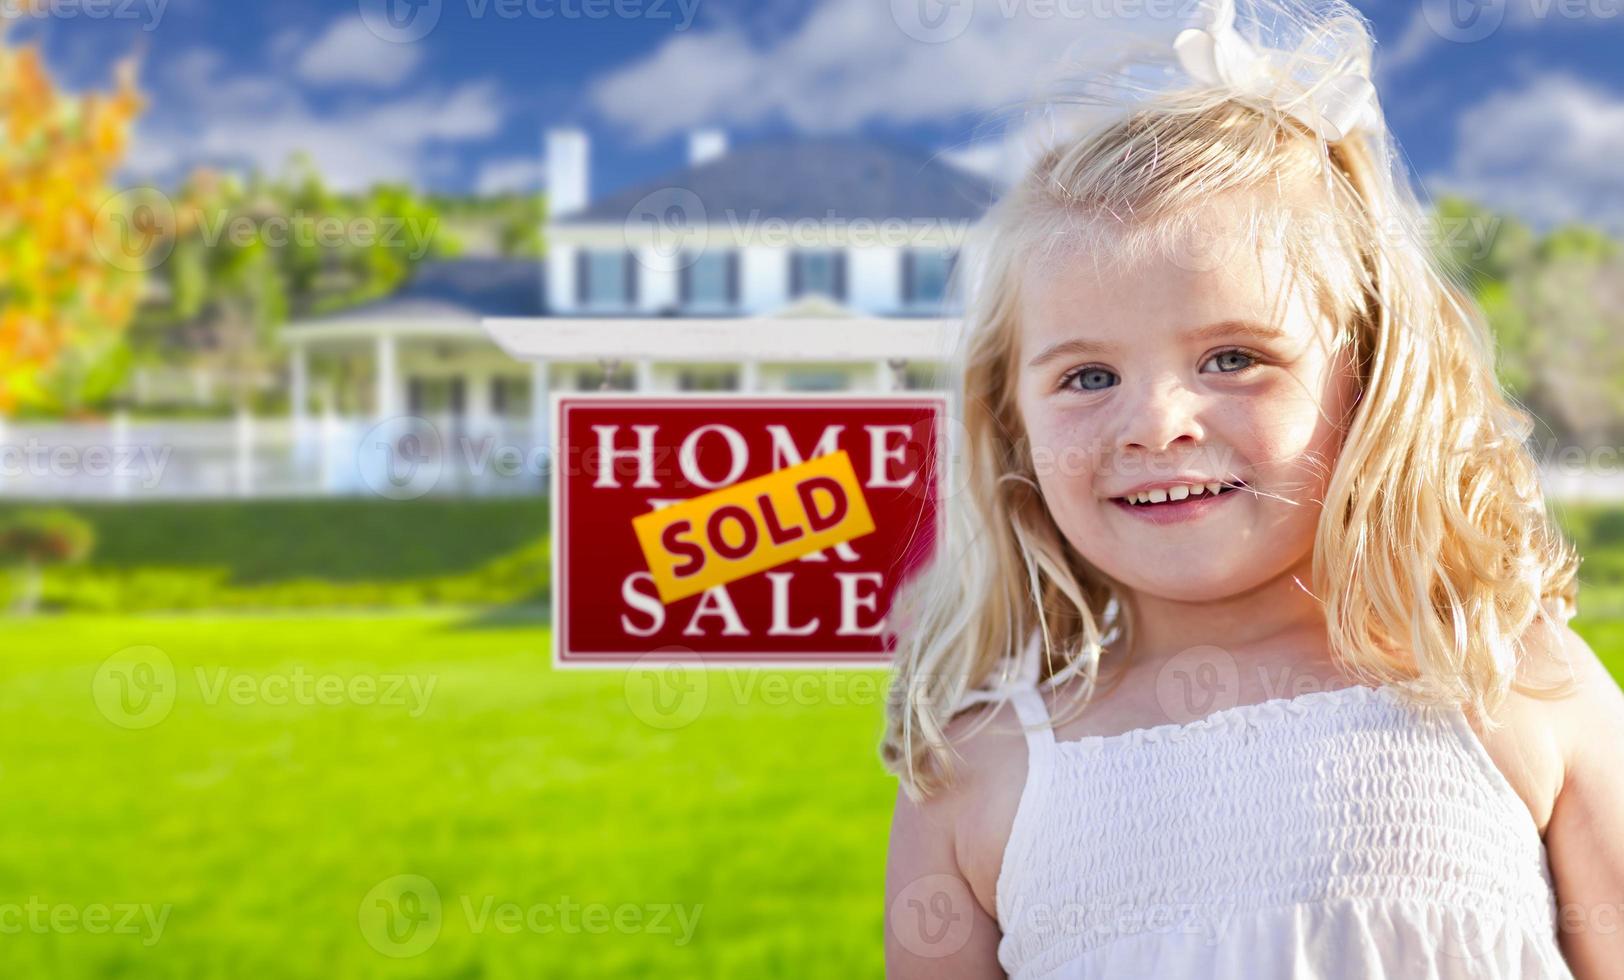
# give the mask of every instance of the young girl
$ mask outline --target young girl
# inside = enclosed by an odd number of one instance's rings
[[[1621,977],[1624,962],[1624,695],[1567,622],[1576,609],[1576,557],[1549,518],[1525,442],[1532,421],[1498,389],[1483,315],[1435,263],[1369,83],[1369,28],[1346,3],[1279,3],[1268,6],[1275,45],[1225,4],[1208,3],[1168,56],[1185,78],[1044,152],[990,213],[969,312],[959,406],[965,469],[936,558],[896,600],[895,680],[881,756],[900,781],[887,875],[888,970],[899,977]]]

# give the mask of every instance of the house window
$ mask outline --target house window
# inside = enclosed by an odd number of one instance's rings
[[[530,414],[531,392],[530,380],[526,378],[496,376],[491,380],[491,410],[493,415],[504,418],[525,418]]]
[[[576,262],[577,294],[584,306],[615,308],[635,305],[637,292],[637,262],[629,252],[621,251],[584,250],[577,253]]]
[[[738,252],[707,251],[693,256],[679,270],[682,305],[703,308],[723,308],[738,305]]]
[[[842,391],[847,389],[848,385],[847,373],[837,370],[825,370],[821,371],[792,371],[785,374],[785,386],[787,390],[805,392],[832,391]]]
[[[681,369],[677,375],[676,382],[678,391],[729,391],[738,389],[738,375],[736,370],[731,368],[721,369],[697,367]]]
[[[792,299],[809,294],[819,294],[843,302],[846,298],[845,279],[845,256],[843,252],[800,250],[791,253],[790,292]]]
[[[911,362],[905,368],[903,378],[903,386],[905,390],[944,390],[946,379],[940,366],[933,364],[918,364]]]
[[[956,260],[956,253],[935,249],[911,249],[903,252],[903,299],[906,306],[940,306],[946,301],[949,280]]]
[[[407,381],[407,409],[411,415],[461,415],[464,411],[464,382],[462,378],[428,378],[413,376]]]
[[[583,391],[611,390],[616,391],[630,391],[635,389],[635,375],[629,367],[621,366],[612,374],[607,375],[608,383],[605,387],[606,372],[599,366],[581,368],[575,374],[576,390]]]

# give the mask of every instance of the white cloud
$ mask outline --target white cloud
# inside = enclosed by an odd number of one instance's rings
[[[482,195],[491,195],[532,191],[541,187],[544,181],[545,168],[541,157],[515,157],[488,161],[481,167],[476,184],[476,192]]]
[[[420,49],[415,45],[391,43],[375,36],[358,15],[337,20],[320,36],[311,42],[297,62],[296,71],[299,78],[316,84],[357,83],[387,88],[404,81],[418,65],[421,59]],[[285,32],[274,39],[273,48],[286,49],[291,38]]]
[[[991,178],[999,178],[1006,161],[1005,146],[1001,141],[990,140],[963,146],[944,149],[939,154],[946,162],[963,169]]]
[[[295,28],[289,28],[279,32],[273,36],[266,46],[266,54],[270,61],[277,64],[289,63],[307,44],[307,39],[301,31]]]
[[[1086,5],[1001,2],[955,5],[973,18],[953,38],[934,44],[915,39],[919,25],[899,25],[892,12],[909,6],[868,0],[832,0],[816,8],[795,29],[764,43],[755,43],[742,27],[726,26],[706,32],[689,31],[667,41],[646,58],[602,76],[588,87],[588,103],[639,142],[650,142],[703,124],[748,125],[779,118],[806,132],[848,131],[868,122],[901,124],[947,120],[964,113],[1005,108],[1034,94],[1035,86],[1059,66],[1069,44],[1081,38],[1099,37],[1111,26],[1138,33],[1164,31],[1170,38],[1180,24],[1087,18],[1068,12],[1088,9]]]
[[[306,152],[327,181],[340,190],[359,189],[381,180],[420,183],[432,153],[450,143],[481,140],[498,133],[506,113],[494,82],[467,82],[452,88],[422,87],[405,96],[351,100],[330,111],[318,111],[297,88],[268,77],[228,75],[224,58],[209,49],[195,49],[171,58],[159,75],[152,110],[140,121],[126,170],[143,179],[166,180],[196,163],[253,167],[272,173],[280,171],[294,152]]]
[[[1514,213],[1541,227],[1564,221],[1585,221],[1624,234],[1624,175],[1615,162],[1624,157],[1624,95],[1607,91],[1560,71],[1533,75],[1522,88],[1499,91],[1463,111],[1458,119],[1454,159],[1450,171],[1427,178],[1434,191],[1451,190]]]
[[[1443,40],[1428,22],[1423,5],[1417,4],[1398,39],[1390,46],[1382,45],[1378,39],[1377,53],[1375,58],[1379,87],[1385,89],[1386,85],[1383,80],[1392,78],[1404,69],[1420,60],[1437,44]]]

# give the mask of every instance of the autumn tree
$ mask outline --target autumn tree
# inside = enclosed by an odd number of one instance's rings
[[[112,93],[65,94],[52,83],[36,45],[9,46],[5,20],[0,18],[0,411],[9,412],[23,405],[70,410],[82,402],[86,387],[96,385],[119,350],[122,332],[135,310],[142,286],[143,262],[130,256],[143,230],[132,227],[127,203],[109,185],[125,153],[132,122],[140,110],[133,61],[120,66]],[[23,0],[24,11],[34,0]]]

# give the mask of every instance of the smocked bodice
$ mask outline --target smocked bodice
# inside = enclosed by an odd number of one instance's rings
[[[1001,964],[1012,977],[1276,977],[1511,978],[1571,977],[1556,944],[1556,911],[1547,856],[1533,819],[1459,711],[1414,704],[1398,688],[1354,686],[1231,708],[1196,721],[1063,742],[1054,740],[1043,699],[1034,685],[1012,696],[1028,735],[1028,774],[997,885]]]

